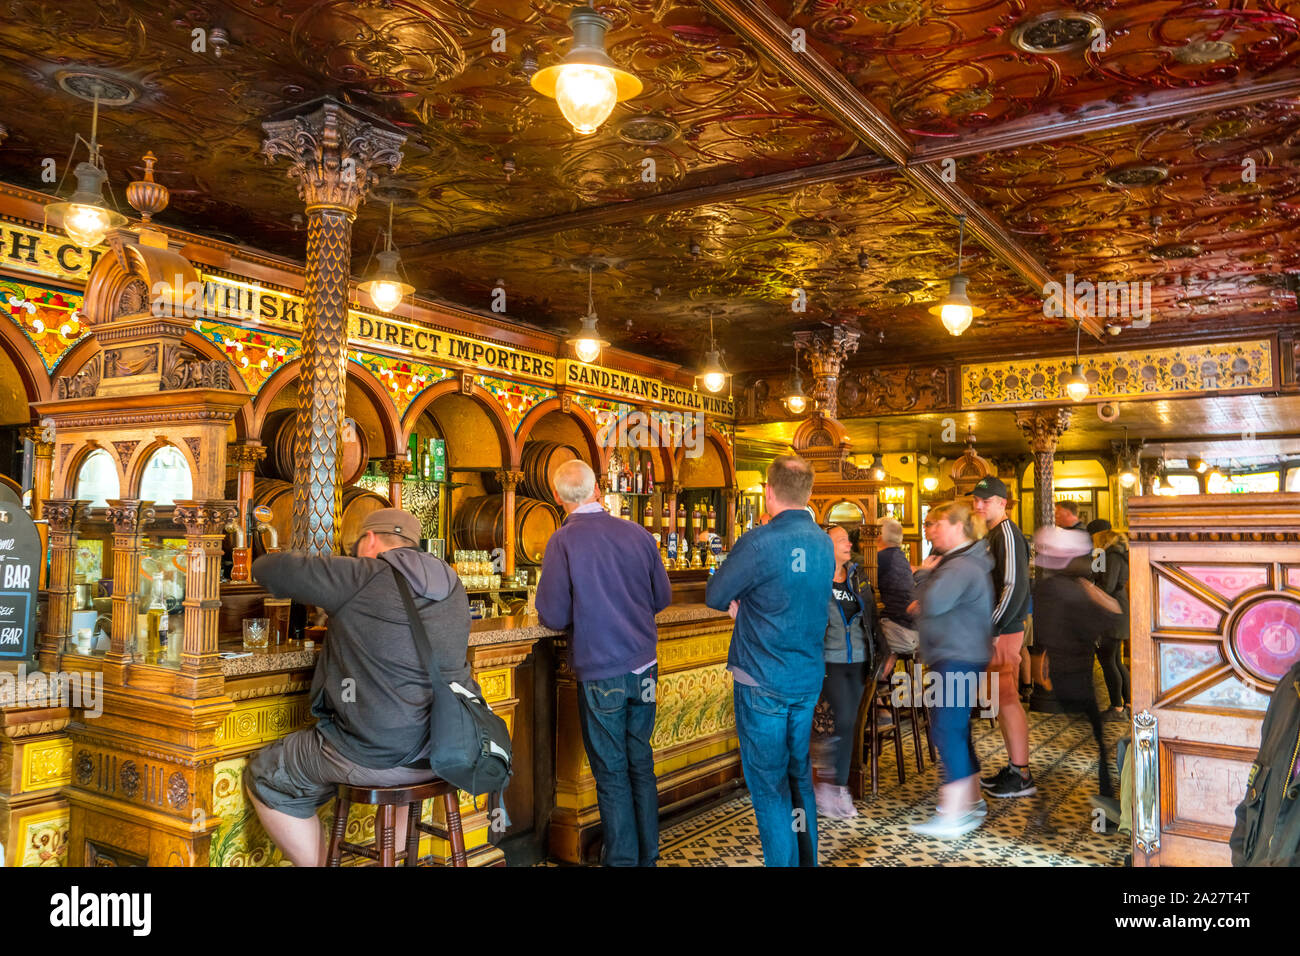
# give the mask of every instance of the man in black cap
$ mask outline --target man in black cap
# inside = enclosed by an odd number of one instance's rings
[[[1009,492],[1004,483],[995,476],[986,476],[973,488],[974,508],[988,526],[987,544],[994,561],[993,571],[994,605],[992,628],[994,639],[993,656],[989,666],[989,677],[998,699],[998,722],[1005,742],[1009,764],[993,776],[981,778],[981,786],[990,796],[1004,798],[1033,795],[1036,789],[1028,764],[1028,724],[1018,691],[1022,648],[1030,598],[1028,544],[1019,529],[1006,513]]]
[[[433,779],[428,763],[432,684],[416,646],[394,572],[406,579],[445,680],[474,688],[466,658],[470,619],[466,593],[456,573],[441,559],[417,549],[422,532],[416,517],[401,509],[383,509],[366,516],[348,557],[279,553],[258,558],[251,567],[253,578],[274,595],[317,606],[329,615],[327,638],[318,657],[311,690],[311,711],[318,723],[274,742],[254,755],[244,775],[250,800],[267,832],[291,862],[300,866],[323,866],[327,844],[315,810],[332,799],[339,782],[378,787],[402,786]],[[396,846],[404,845],[405,815],[399,815]]]

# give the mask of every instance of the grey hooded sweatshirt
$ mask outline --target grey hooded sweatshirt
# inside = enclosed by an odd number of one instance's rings
[[[992,656],[992,631],[993,589],[991,573],[993,561],[984,540],[945,553],[935,567],[916,572],[916,598],[919,603],[919,613],[916,617],[920,653],[927,666],[956,662],[983,667],[987,666]]]
[[[432,686],[414,644],[408,618],[391,569],[396,568],[409,582],[416,606],[441,666],[443,679],[473,688],[467,656],[470,617],[466,593],[454,570],[435,556],[408,547],[385,552],[376,558],[313,557],[298,553],[271,554],[255,560],[251,569],[254,579],[274,595],[321,607],[329,616],[327,637],[316,666],[311,691],[311,709],[321,734],[345,757],[367,768],[388,769],[415,763],[427,757]]]

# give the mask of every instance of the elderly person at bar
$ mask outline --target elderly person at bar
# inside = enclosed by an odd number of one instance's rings
[[[879,669],[880,675],[886,675],[893,670],[898,654],[915,654],[920,643],[913,618],[907,609],[913,600],[914,584],[913,569],[902,549],[903,531],[901,524],[894,518],[885,518],[880,524],[880,534],[877,540],[877,578],[883,610],[881,617],[881,631],[890,653]]]

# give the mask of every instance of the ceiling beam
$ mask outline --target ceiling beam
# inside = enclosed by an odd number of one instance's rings
[[[625,202],[593,207],[469,233],[456,234],[402,247],[402,254],[407,260],[497,242],[512,241],[574,229],[644,218],[649,216],[825,183],[850,179],[897,170],[899,165],[875,155],[866,155],[718,184],[665,192]]]
[[[1103,103],[1081,109],[1072,114],[1059,113],[1037,114],[974,133],[921,145],[914,152],[910,162],[930,163],[950,158],[955,159],[1127,127],[1193,116],[1205,116],[1219,110],[1300,95],[1300,75],[1292,75],[1281,79],[1239,82],[1209,88],[1191,88],[1160,92],[1136,99],[1132,104]]]
[[[819,104],[842,125],[878,153],[908,168],[914,161],[914,145],[894,123],[814,49],[793,50],[792,28],[760,0],[701,0],[705,6]],[[990,214],[954,184],[945,181],[935,166],[920,165],[903,170],[909,181],[939,206],[954,215],[966,215],[969,227],[985,247],[1010,267],[1031,287],[1040,291],[1051,278],[1049,271]],[[1102,325],[1094,316],[1082,319],[1083,328],[1096,338],[1103,334]]]

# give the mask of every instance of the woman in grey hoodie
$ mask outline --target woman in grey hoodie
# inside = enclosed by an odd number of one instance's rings
[[[988,811],[979,791],[979,764],[970,735],[970,712],[980,701],[978,687],[992,655],[992,559],[984,542],[976,540],[971,506],[961,500],[937,506],[928,513],[924,529],[935,551],[916,573],[917,598],[911,608],[917,623],[921,655],[927,667],[923,700],[931,709],[931,722],[943,772],[939,812],[932,820],[910,827],[913,832],[945,839],[957,838],[978,827]]]

